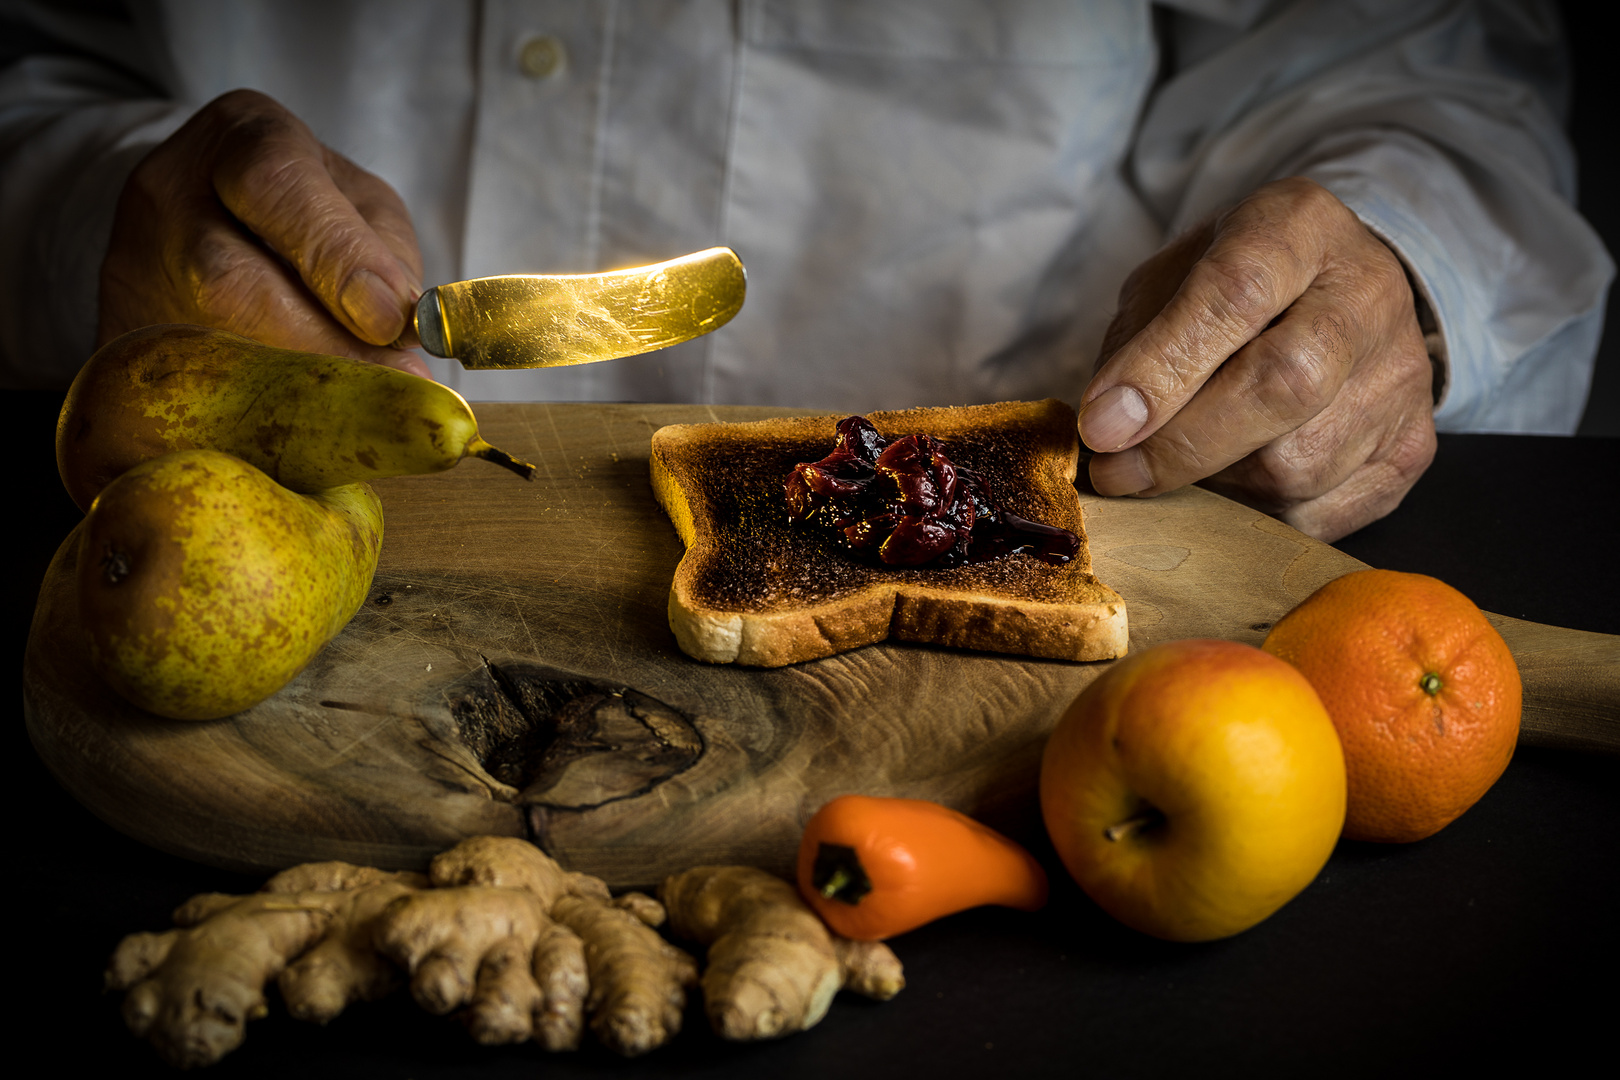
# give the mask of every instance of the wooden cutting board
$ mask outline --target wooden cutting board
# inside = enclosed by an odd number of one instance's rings
[[[161,720],[130,707],[93,677],[76,616],[72,570],[77,532],[63,544],[42,588],[24,667],[25,708],[31,737],[50,769],[93,812],[137,839],[192,859],[256,873],[329,857],[388,867],[417,867],[467,834],[528,835],[569,866],[630,887],[701,862],[742,862],[787,870],[805,819],[827,799],[850,792],[934,798],[1015,830],[1034,821],[1034,782],[1044,739],[1066,706],[1106,665],[1033,660],[887,643],[776,671],[702,665],[678,651],[664,609],[681,544],[651,496],[646,469],[650,434],[662,424],[759,419],[773,410],[692,406],[483,405],[481,427],[490,441],[540,466],[532,485],[476,461],[441,475],[378,483],[388,523],[380,569],[364,609],[294,682],[266,703],[230,718],[202,724]],[[1175,638],[1209,636],[1259,644],[1270,624],[1322,584],[1363,564],[1268,517],[1193,487],[1155,500],[1082,498],[1098,576],[1127,598],[1132,651]],[[1525,743],[1620,750],[1620,639],[1491,616],[1516,653],[1526,684]]]

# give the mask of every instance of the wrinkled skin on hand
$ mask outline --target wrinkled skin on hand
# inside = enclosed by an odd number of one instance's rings
[[[1311,181],[1292,177],[1266,185],[1232,209],[1172,242],[1133,272],[1122,289],[1119,311],[1106,334],[1097,369],[1081,400],[1080,437],[1093,451],[1090,478],[1099,494],[1153,496],[1195,481],[1270,514],[1319,539],[1335,540],[1392,511],[1433,459],[1436,443],[1432,414],[1434,378],[1407,279],[1398,258],[1335,197]]]
[[[230,330],[270,345],[368,360],[427,376],[426,364],[393,344],[414,345],[408,314],[421,291],[422,260],[405,204],[387,183],[320,143],[307,126],[271,98],[242,89],[214,99],[138,164],[122,190],[101,275],[98,346],[129,330],[156,323],[192,323]]]

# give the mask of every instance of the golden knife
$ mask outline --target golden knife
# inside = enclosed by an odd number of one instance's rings
[[[511,369],[562,366],[610,360],[662,348],[706,334],[728,322],[744,304],[747,274],[735,251],[719,246],[654,265],[588,275],[520,275],[489,277],[437,286],[424,292],[415,309],[415,328],[423,348],[435,356],[457,359],[466,369]]]

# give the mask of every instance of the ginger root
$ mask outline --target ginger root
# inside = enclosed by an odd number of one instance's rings
[[[834,935],[786,881],[764,871],[740,866],[695,868],[666,878],[658,890],[676,936],[708,946],[707,965],[701,980],[706,1012],[716,1033],[732,1041],[770,1038],[809,1028],[823,1019],[837,990],[846,988],[881,1001],[891,998],[905,985],[900,962],[881,942],[856,942]]]
[[[111,958],[106,975],[108,989],[127,989],[122,1012],[127,1026],[136,1035],[146,1037],[168,1063],[184,1068],[212,1063],[242,1043],[246,1021],[265,1016],[264,983],[281,972],[288,961],[319,940],[333,919],[332,898],[313,894],[256,895],[242,898],[210,894],[191,899],[174,913],[178,928],[159,934],[136,934],[125,938]]]
[[[841,986],[884,1000],[903,986],[899,963],[885,945],[850,942],[831,934],[785,881],[744,867],[702,867],[668,879],[659,890],[665,903],[637,892],[614,898],[600,879],[566,871],[532,844],[512,838],[478,836],[434,858],[427,874],[394,873],[338,862],[307,864],[282,872],[251,897],[204,894],[177,908],[173,931],[130,935],[116,948],[105,977],[109,988],[126,990],[125,1023],[175,1066],[212,1064],[242,1042],[246,1021],[265,1015],[264,985],[274,978],[292,1016],[325,1024],[354,1002],[372,1000],[407,981],[418,1004],[436,1015],[459,1010],[472,1036],[482,1044],[534,1040],[550,1051],[576,1048],[587,1024],[604,1046],[630,1057],[667,1043],[679,1030],[688,988],[698,983],[698,965],[656,931],[668,915],[676,935],[708,946],[709,969],[702,982],[708,1012],[717,1032],[731,1039],[764,1038],[806,1028],[818,1021]]]
[[[319,941],[281,971],[276,982],[291,1015],[299,1019],[325,1024],[354,1002],[380,999],[400,983],[398,971],[376,952],[372,938],[381,915],[395,899],[428,886],[427,879],[420,874],[387,872],[340,862],[299,865],[272,878],[262,888],[262,893],[335,893],[331,921]]]
[[[647,923],[663,919],[662,907],[639,893],[615,901],[600,879],[566,871],[532,845],[510,837],[472,838],[434,859],[428,875],[436,888],[404,899],[388,911],[378,932],[377,947],[411,973],[413,995],[426,1010],[440,1013],[468,1004],[468,1024],[475,1038],[488,1044],[534,1038],[551,1050],[577,1048],[585,1013],[600,1042],[629,1057],[657,1048],[678,1032],[687,987],[697,982],[696,966],[689,956],[665,942]]]

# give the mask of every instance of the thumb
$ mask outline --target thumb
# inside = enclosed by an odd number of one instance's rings
[[[419,293],[419,284],[328,171],[326,150],[304,123],[272,99],[247,90],[231,94],[214,161],[213,185],[228,211],[293,268],[329,313],[360,339],[380,347],[398,339],[407,326],[410,308]]]

